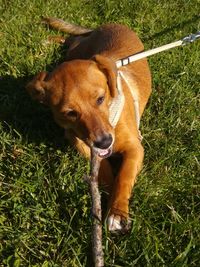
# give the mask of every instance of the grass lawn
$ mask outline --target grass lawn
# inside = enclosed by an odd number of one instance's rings
[[[135,30],[143,41],[147,49],[174,41],[200,29],[200,0],[133,0],[42,0],[0,0],[0,197],[0,266],[62,267],[91,266],[90,243],[91,226],[90,201],[87,185],[81,180],[84,173],[88,172],[88,163],[75,152],[66,142],[63,137],[63,131],[53,121],[49,110],[31,101],[24,89],[25,84],[35,74],[42,70],[51,70],[61,59],[61,47],[54,44],[47,45],[45,41],[49,35],[59,34],[42,26],[39,19],[44,15],[57,17],[92,28],[107,22],[117,22],[125,24]],[[138,178],[130,204],[130,214],[132,222],[132,230],[126,235],[112,235],[104,230],[103,240],[106,266],[142,267],[147,266],[169,267],[200,266],[200,56],[200,40],[193,44],[156,55],[149,58],[153,79],[153,93],[142,120],[141,128],[145,150],[144,168]]]

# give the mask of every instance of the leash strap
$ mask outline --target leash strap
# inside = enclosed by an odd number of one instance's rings
[[[192,34],[188,36],[187,36],[182,39],[178,41],[173,42],[169,44],[164,45],[160,47],[156,48],[146,51],[131,55],[125,58],[119,59],[116,63],[117,68],[130,64],[130,63],[147,57],[170,49],[173,48],[180,46],[184,46],[184,45],[192,43],[197,40],[200,39],[200,32],[199,30],[196,34]]]

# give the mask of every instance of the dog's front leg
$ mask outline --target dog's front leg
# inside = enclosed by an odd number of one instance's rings
[[[119,173],[114,182],[113,187],[109,208],[108,227],[110,231],[123,230],[124,220],[128,218],[128,211],[129,199],[131,195],[132,189],[136,179],[136,177],[141,168],[142,163],[144,154],[142,144],[138,141],[130,146],[123,154],[123,160],[121,168]]]

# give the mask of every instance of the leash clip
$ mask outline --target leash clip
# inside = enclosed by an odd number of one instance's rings
[[[195,34],[190,34],[190,35],[183,38],[182,41],[182,45],[186,45],[191,43],[200,38],[200,31]]]

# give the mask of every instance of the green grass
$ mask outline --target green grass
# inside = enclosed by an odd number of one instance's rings
[[[61,48],[57,45],[44,45],[49,35],[58,34],[40,24],[40,18],[45,15],[57,17],[86,26],[93,27],[109,22],[118,22],[123,23],[136,30],[145,44],[146,49],[177,40],[200,29],[199,8],[200,0],[171,0],[167,1],[127,0],[83,0],[55,1],[0,0],[0,196],[0,266],[29,266],[56,267],[91,266],[90,241],[91,228],[90,203],[87,186],[81,178],[88,170],[88,163],[69,147],[63,137],[63,131],[54,124],[49,110],[32,102],[24,90],[25,83],[36,73],[44,69],[51,70],[61,58]],[[200,40],[189,46],[172,50],[149,58],[153,79],[153,92],[143,118],[141,128],[144,138],[145,156],[144,167],[138,179],[130,204],[130,213],[133,227],[128,235],[114,236],[105,231],[103,240],[106,266],[145,266],[188,267],[199,266],[200,258],[200,119],[199,107],[200,101],[199,93],[200,85]]]

